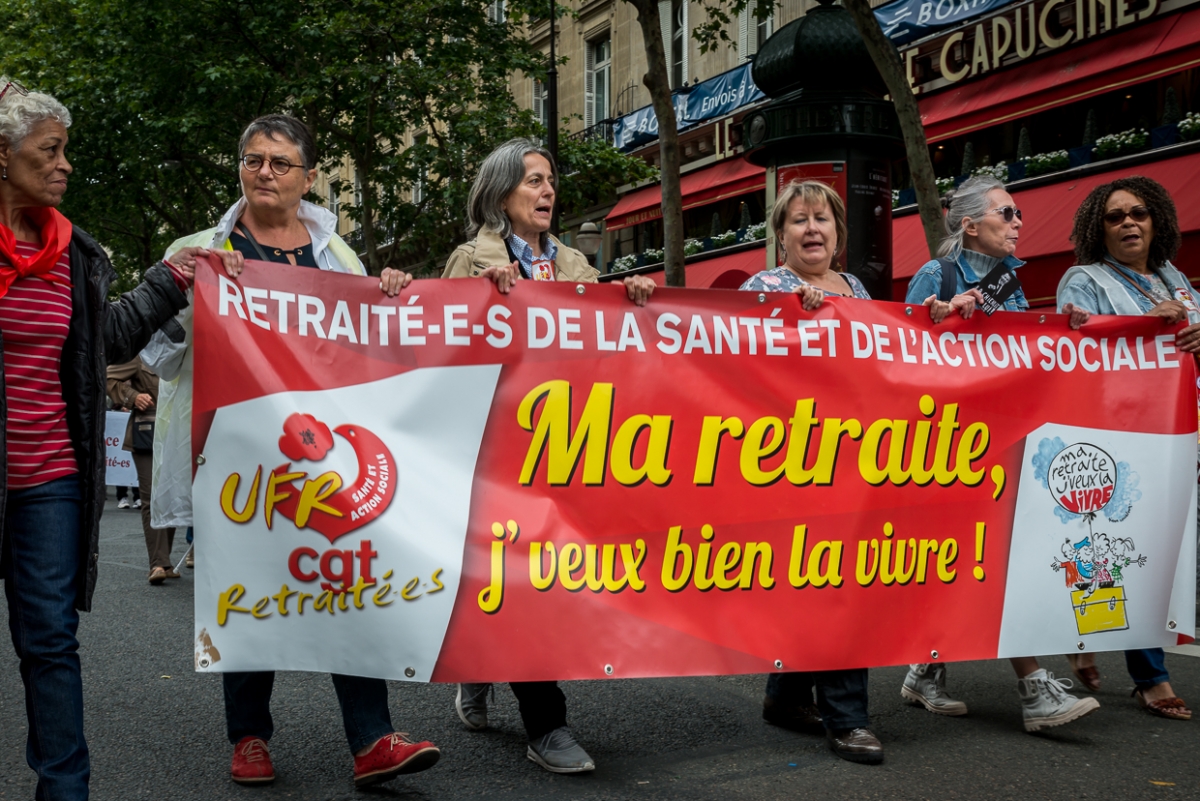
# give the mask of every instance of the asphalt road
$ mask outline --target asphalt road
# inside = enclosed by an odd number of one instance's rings
[[[1181,724],[1152,717],[1135,706],[1121,655],[1101,655],[1101,710],[1081,721],[1037,735],[1024,734],[1012,671],[1005,662],[958,663],[950,667],[951,687],[971,708],[965,718],[941,718],[905,704],[898,696],[903,667],[871,671],[872,727],[886,747],[886,763],[876,767],[847,764],[830,753],[821,738],[783,731],[761,721],[762,676],[580,682],[565,684],[573,731],[599,765],[590,776],[553,776],[528,761],[515,700],[506,687],[498,687],[489,732],[465,732],[453,711],[454,687],[395,683],[391,688],[391,712],[397,728],[440,745],[443,760],[431,770],[363,791],[353,789],[349,756],[330,679],[322,675],[279,674],[273,702],[277,731],[270,745],[279,779],[270,787],[242,789],[227,779],[231,749],[224,736],[220,678],[192,672],[192,574],[159,588],[147,585],[144,544],[137,516],[110,503],[102,524],[101,576],[94,609],[81,626],[88,737],[92,758],[92,797],[98,801],[332,799],[711,799],[718,801],[796,798],[977,799],[1200,798],[1200,720]],[[33,798],[35,776],[24,763],[25,715],[16,659],[8,646],[0,648],[0,800]],[[1200,657],[1173,654],[1167,658],[1176,692],[1200,708]],[[1049,670],[1069,675],[1064,658],[1044,660]],[[881,618],[880,626],[903,625],[903,621]]]

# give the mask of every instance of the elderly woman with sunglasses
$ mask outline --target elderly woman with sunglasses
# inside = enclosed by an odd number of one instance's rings
[[[36,798],[86,800],[90,773],[88,749],[84,735],[82,678],[77,636],[80,610],[90,610],[98,571],[99,522],[105,499],[105,367],[110,362],[127,362],[147,343],[152,333],[185,307],[198,249],[184,250],[146,270],[143,282],[114,303],[107,300],[115,272],[102,246],[57,211],[73,170],[65,155],[72,114],[57,100],[0,77],[0,350],[5,403],[0,405],[6,440],[0,458],[0,572],[3,579],[12,641],[19,660],[27,714],[27,763],[37,774]]]
[[[1167,323],[1189,322],[1175,337],[1179,350],[1194,354],[1200,352],[1200,305],[1187,277],[1171,263],[1182,241],[1175,206],[1168,192],[1156,181],[1135,175],[1097,187],[1086,197],[1076,213],[1072,235],[1078,264],[1067,271],[1058,285],[1057,299],[1061,309],[1070,306],[1086,309],[1095,314],[1143,315],[1161,317]],[[1193,713],[1171,688],[1162,648],[1126,651],[1126,661],[1139,704],[1151,714],[1173,720],[1189,720]],[[1090,689],[1097,689],[1101,681],[1091,653],[1071,655],[1076,674]]]
[[[1015,257],[1022,222],[1020,210],[1001,182],[988,176],[969,179],[944,200],[946,235],[939,250],[941,257],[924,265],[911,281],[905,302],[932,305],[931,313],[936,321],[962,302],[964,293],[982,302],[978,287],[989,274],[998,269],[1016,270],[1025,263]],[[1031,732],[1068,723],[1099,708],[1094,698],[1076,698],[1065,691],[1073,687],[1071,680],[1060,680],[1041,668],[1035,657],[1023,657],[1010,660],[1018,680],[1024,727]],[[902,697],[939,715],[958,716],[967,714],[967,704],[953,698],[946,692],[946,668],[942,663],[912,664],[900,690]],[[1015,291],[1002,302],[1003,311],[1025,311],[1030,307],[1018,280]],[[1068,303],[1061,308],[1072,328],[1077,329],[1089,318],[1087,311]],[[945,280],[943,270],[955,269],[954,281]],[[959,308],[964,317],[970,316],[970,308]]]
[[[303,199],[316,178],[316,147],[310,130],[296,118],[279,114],[261,117],[248,124],[239,143],[240,178],[243,195],[223,216],[216,226],[175,242],[167,251],[196,244],[279,265],[365,276],[366,272],[354,251],[337,235],[337,216]],[[191,463],[192,358],[190,310],[184,310],[173,337],[160,332],[141,357],[162,379],[156,422],[151,522],[154,528],[192,526]],[[441,752],[429,741],[413,742],[393,729],[389,710],[387,686],[382,679],[333,674],[332,679],[341,710],[347,740],[353,756],[354,785],[371,785],[433,766]],[[230,771],[231,781],[248,786],[273,782],[276,774],[267,744],[274,732],[270,703],[275,677],[274,672],[223,672],[226,732],[234,748]],[[412,280],[406,273],[385,268],[380,279],[380,290],[393,297]],[[203,531],[195,531],[197,541],[203,559]]]

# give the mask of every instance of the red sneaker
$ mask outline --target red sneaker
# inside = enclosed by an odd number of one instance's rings
[[[264,784],[275,781],[275,774],[266,742],[260,738],[252,737],[245,737],[235,746],[231,770],[231,779],[238,784]]]
[[[398,775],[423,771],[433,766],[440,758],[440,750],[430,742],[424,741],[415,743],[408,739],[408,734],[393,733],[379,739],[365,755],[354,757],[354,782],[356,786],[365,786],[387,781]]]

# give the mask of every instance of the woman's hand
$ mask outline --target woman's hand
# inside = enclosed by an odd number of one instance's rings
[[[655,282],[647,276],[641,275],[635,275],[623,279],[622,282],[627,290],[627,294],[630,300],[640,307],[645,305],[657,286]]]
[[[134,400],[134,405],[138,411],[145,411],[153,407],[154,405],[152,397],[147,393],[139,393]]]
[[[228,276],[236,279],[243,269],[244,265],[244,258],[240,252],[221,249],[213,250],[197,247],[187,247],[179,250],[171,256],[167,263],[184,277],[190,286],[194,282],[196,261],[198,257],[208,255],[217,257],[221,262]]]
[[[941,301],[937,299],[936,295],[932,295],[924,301],[923,305],[930,307],[931,320],[937,325],[953,312],[959,313],[963,319],[969,319],[973,314],[978,306],[983,304],[984,299],[980,291],[976,288],[972,288],[963,293],[954,295],[949,302]]]
[[[1164,321],[1168,323],[1174,323],[1186,320],[1187,316],[1187,310],[1181,301],[1174,300],[1160,302],[1144,315],[1147,316],[1156,316],[1164,318]]]
[[[951,313],[952,307],[950,302],[942,301],[937,299],[936,295],[930,295],[923,303],[929,310],[931,319],[934,324],[939,324]],[[969,310],[963,313],[964,318],[968,318],[974,309],[973,301]]]
[[[825,300],[825,295],[824,291],[814,286],[807,284],[802,284],[794,289],[793,293],[801,297],[802,308],[806,311],[813,311],[822,305]]]
[[[1176,336],[1176,345],[1181,351],[1189,353],[1200,353],[1200,324],[1194,324],[1186,327],[1178,332]]]
[[[1079,330],[1090,318],[1089,312],[1070,303],[1066,303],[1062,308],[1061,313],[1069,315],[1068,325],[1073,330]]]
[[[492,266],[483,270],[478,277],[484,277],[492,280],[500,294],[507,294],[516,283],[519,276],[519,263],[515,261],[505,266]]]
[[[395,297],[399,292],[410,284],[413,279],[411,275],[403,271],[394,269],[389,267],[382,270],[380,277],[380,289],[389,297]]]

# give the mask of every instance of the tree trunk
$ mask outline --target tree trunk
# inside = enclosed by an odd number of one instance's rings
[[[867,0],[842,0],[845,6],[851,14],[873,60],[886,85],[896,110],[905,146],[909,167],[916,193],[918,208],[931,258],[936,258],[937,248],[944,235],[943,215],[935,178],[917,102],[909,84],[905,69],[896,48],[884,34]]]
[[[660,166],[664,237],[664,264],[666,286],[686,287],[684,256],[684,236],[680,182],[680,156],[676,116],[672,101],[657,0],[628,0],[636,8],[646,50],[648,68],[643,81],[650,94],[653,108],[657,118],[660,147]]]

